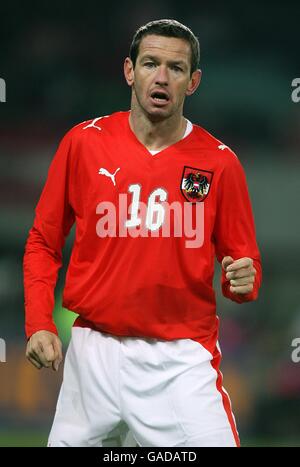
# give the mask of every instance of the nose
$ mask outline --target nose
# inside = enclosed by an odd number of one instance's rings
[[[166,67],[162,65],[161,65],[157,67],[157,72],[155,78],[155,83],[160,85],[164,85],[164,86],[168,85],[168,72]]]

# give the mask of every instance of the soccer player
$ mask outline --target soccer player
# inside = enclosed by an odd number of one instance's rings
[[[239,438],[228,395],[222,386],[222,375],[219,369],[221,355],[218,343],[218,329],[213,282],[215,255],[222,266],[222,292],[228,298],[239,303],[256,299],[261,281],[260,256],[255,237],[255,227],[244,173],[238,158],[227,146],[183,116],[184,97],[193,95],[200,83],[199,42],[190,29],[174,20],[157,20],[140,27],[135,34],[124,67],[125,78],[131,89],[131,110],[83,122],[65,134],[50,167],[47,180],[36,209],[36,216],[25,247],[24,270],[27,345],[27,357],[36,368],[51,367],[56,371],[62,359],[62,348],[52,316],[57,273],[62,264],[62,248],[72,225],[76,222],[76,236],[67,273],[62,305],[79,314],[72,329],[72,336],[65,360],[64,377],[49,441],[50,446],[103,446],[107,438],[130,429],[139,446],[239,446]]]

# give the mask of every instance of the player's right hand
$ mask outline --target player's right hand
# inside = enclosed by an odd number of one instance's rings
[[[62,350],[62,344],[60,340],[57,335],[48,331],[42,330],[33,334],[30,338],[27,344],[26,353],[27,358],[36,368],[40,369],[43,367],[50,368],[51,366],[54,371],[58,371],[59,365],[63,359]]]

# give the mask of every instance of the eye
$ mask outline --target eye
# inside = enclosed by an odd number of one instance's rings
[[[177,72],[182,72],[183,70],[180,66],[176,65],[174,65],[173,64],[172,69]]]
[[[152,68],[155,67],[155,63],[153,62],[147,61],[149,62],[145,62],[144,65],[144,66],[148,68]]]

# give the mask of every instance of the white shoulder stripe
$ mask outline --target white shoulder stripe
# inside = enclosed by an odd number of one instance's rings
[[[224,144],[220,144],[218,147],[218,149],[222,150],[226,149],[230,149],[229,148],[228,146]]]
[[[105,118],[109,117],[109,115],[105,115],[105,116],[98,117],[92,120],[93,121],[84,127],[83,126],[83,130],[89,128],[95,128],[99,130],[100,131],[103,129],[95,124],[97,123],[97,122],[103,118]]]

